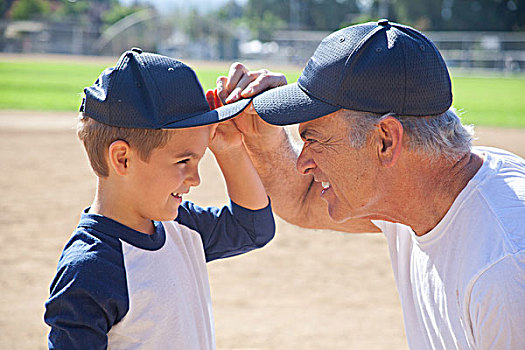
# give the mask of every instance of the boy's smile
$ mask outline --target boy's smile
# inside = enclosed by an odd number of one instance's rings
[[[141,200],[136,203],[142,216],[146,218],[161,221],[176,219],[179,206],[183,199],[183,195],[189,193],[190,188],[200,184],[200,179],[198,171],[198,165],[206,150],[209,139],[209,126],[174,130],[173,134],[168,142],[164,147],[153,150],[148,161],[139,160],[130,167],[136,166],[132,174],[137,194]]]
[[[108,180],[112,182],[114,188],[118,188],[118,193],[114,193],[111,200],[111,210],[101,214],[108,216],[138,231],[146,233],[153,233],[152,220],[161,221],[174,220],[178,214],[178,208],[182,201],[185,194],[189,193],[190,188],[200,185],[198,169],[199,162],[207,149],[210,135],[210,126],[205,126],[191,128],[171,130],[172,135],[167,144],[152,151],[147,161],[141,158],[136,148],[124,142],[125,153],[117,163],[121,163],[123,170],[121,174],[111,174]]]

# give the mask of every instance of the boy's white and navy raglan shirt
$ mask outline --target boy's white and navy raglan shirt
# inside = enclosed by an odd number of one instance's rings
[[[230,206],[202,208],[190,202],[183,202],[176,220],[169,222],[154,222],[156,232],[151,235],[143,234],[104,216],[87,213],[88,209],[82,214],[79,225],[63,251],[58,264],[57,273],[50,287],[50,298],[46,301],[45,322],[52,327],[47,342],[50,349],[215,349],[215,342],[210,291],[206,266],[206,262],[244,253],[263,246],[274,237],[275,225],[270,205],[263,209],[253,211],[239,206],[232,202]]]

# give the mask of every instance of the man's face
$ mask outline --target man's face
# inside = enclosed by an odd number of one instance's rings
[[[133,158],[134,162],[130,168],[129,189],[132,193],[135,214],[146,220],[152,219],[161,221],[172,220],[178,215],[178,208],[182,201],[182,196],[188,193],[191,187],[198,186],[200,182],[198,170],[198,165],[206,150],[210,134],[210,126],[204,126],[194,128],[174,130],[170,140],[165,146],[153,150],[148,161],[143,161],[137,156]]]
[[[302,151],[297,161],[297,168],[300,173],[313,175],[315,181],[323,183],[323,188],[319,194],[327,203],[330,217],[335,221],[340,222],[350,218],[370,218],[371,212],[370,207],[376,200],[377,194],[376,181],[379,165],[374,149],[368,143],[358,150],[350,145],[350,126],[344,115],[344,111],[340,110],[329,115],[299,125],[299,132],[304,143]]]

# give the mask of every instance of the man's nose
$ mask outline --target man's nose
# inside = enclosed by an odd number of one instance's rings
[[[304,146],[297,160],[296,165],[298,172],[304,175],[310,174],[317,166],[307,150],[306,150]]]

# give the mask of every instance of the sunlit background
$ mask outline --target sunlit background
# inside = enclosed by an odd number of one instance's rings
[[[0,52],[27,52],[96,55],[117,55],[131,45],[140,45],[145,49],[184,58],[215,60],[262,59],[283,63],[304,64],[319,42],[327,33],[351,24],[384,18],[410,25],[426,33],[439,47],[451,68],[494,70],[508,72],[522,72],[525,68],[525,0],[426,0],[422,1],[400,0],[226,0],[209,1],[187,0],[164,1],[160,0],[94,0],[0,0]]]
[[[44,305],[61,250],[78,221],[79,212],[91,203],[96,181],[74,131],[83,88],[92,84],[103,69],[113,65],[124,50],[134,47],[175,57],[194,67],[205,90],[214,87],[217,76],[227,74],[231,62],[242,61],[252,69],[267,68],[284,73],[289,82],[295,81],[322,38],[331,32],[347,25],[385,18],[415,27],[426,34],[437,44],[451,70],[455,107],[461,112],[463,122],[476,124],[476,144],[500,147],[525,157],[525,0],[245,0],[241,1],[153,0],[0,0],[0,179],[0,347],[8,349],[45,349],[48,328],[43,321]],[[277,236],[266,248],[238,257],[208,264],[213,302],[218,349],[407,349],[402,316],[384,237],[377,235],[345,235],[337,232],[300,229],[277,218]],[[223,205],[227,200],[221,174],[208,152],[201,164],[202,184],[187,197],[199,205]]]

